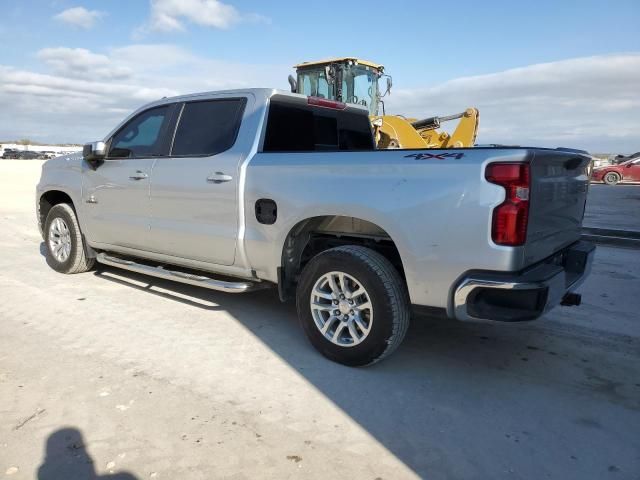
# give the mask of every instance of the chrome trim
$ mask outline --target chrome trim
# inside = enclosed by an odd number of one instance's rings
[[[185,107],[185,102],[183,102],[180,107],[180,110],[176,119],[172,135],[171,142],[168,154],[168,157],[171,157],[172,155],[175,139],[175,138],[180,121]]]
[[[475,317],[470,315],[467,310],[467,300],[470,294],[477,288],[491,288],[505,290],[534,290],[544,288],[548,286],[545,282],[505,282],[485,280],[470,278],[465,278],[457,288],[454,294],[454,311],[455,317],[459,320],[481,320],[482,318]]]
[[[215,174],[213,174],[207,177],[207,182],[210,183],[218,184],[227,182],[232,180],[233,178],[232,176],[224,174],[223,172],[215,172]]]
[[[471,320],[487,320],[489,319],[475,317],[469,314],[467,308],[467,301],[471,293],[477,288],[490,288],[506,290],[539,290],[544,288],[548,288],[548,296],[542,314],[559,304],[566,293],[576,289],[582,284],[591,272],[595,249],[589,252],[584,269],[578,278],[568,286],[566,286],[566,272],[563,270],[549,279],[531,282],[504,281],[490,280],[479,278],[467,277],[459,284],[454,293],[453,298],[453,310],[455,318],[462,321]]]
[[[230,293],[242,293],[259,289],[267,288],[266,283],[256,282],[233,282],[217,280],[204,276],[196,275],[183,272],[168,270],[160,266],[156,267],[140,264],[132,260],[111,256],[104,253],[99,253],[95,259],[100,263],[135,272],[177,282]]]
[[[121,254],[126,258],[135,258],[144,259],[156,263],[173,265],[177,268],[184,268],[196,270],[211,274],[211,276],[219,275],[237,278],[241,281],[255,281],[259,280],[253,270],[245,269],[231,265],[221,265],[199,260],[190,259],[148,251],[112,244],[96,242],[87,239],[88,245],[96,251],[101,251],[108,252],[115,255]]]
[[[140,170],[136,170],[135,174],[129,176],[129,179],[132,180],[141,180],[146,179],[148,178],[148,174]]]

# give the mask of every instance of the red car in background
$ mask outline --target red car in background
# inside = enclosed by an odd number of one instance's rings
[[[619,183],[640,183],[640,158],[635,158],[616,165],[611,165],[595,168],[593,171],[591,180],[594,182],[603,182],[609,185],[615,185]]]

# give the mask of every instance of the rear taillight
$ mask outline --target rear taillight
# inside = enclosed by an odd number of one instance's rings
[[[331,100],[325,99],[320,97],[308,96],[308,104],[310,105],[333,109],[342,110],[346,108],[346,104],[342,102]]]
[[[526,239],[529,211],[530,173],[529,164],[517,163],[494,163],[488,165],[484,177],[491,183],[502,186],[506,193],[504,202],[495,208],[493,212],[492,229],[492,241],[498,245],[515,246],[523,245]]]

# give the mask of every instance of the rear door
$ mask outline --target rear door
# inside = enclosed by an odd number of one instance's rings
[[[149,217],[150,211],[149,194],[150,178],[154,162],[160,156],[168,154],[171,128],[172,105],[164,105],[143,111],[122,126],[108,142],[109,148],[105,162],[95,170],[87,168],[83,176],[83,204],[85,223],[84,229],[90,241],[100,243],[142,249],[146,247],[149,231]]]
[[[249,99],[242,96],[221,96],[215,98],[186,102],[181,105],[170,156],[158,159],[154,165],[150,196],[151,215],[149,244],[152,250],[166,255],[224,265],[234,264],[238,226],[238,186],[239,164],[246,154],[236,144],[244,110]]]

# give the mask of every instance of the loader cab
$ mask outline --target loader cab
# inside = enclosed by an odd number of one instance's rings
[[[372,116],[377,115],[381,101],[381,97],[378,82],[384,71],[384,66],[355,58],[340,58],[315,62],[306,62],[296,65],[297,80],[290,78],[291,87],[294,92],[309,96],[314,96],[348,103],[361,105],[367,108]]]

